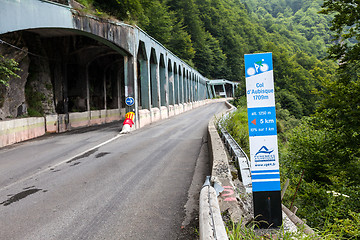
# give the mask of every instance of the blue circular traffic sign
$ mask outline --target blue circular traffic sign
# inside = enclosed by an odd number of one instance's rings
[[[135,102],[133,97],[127,97],[125,101],[126,105],[128,106],[132,106],[134,103]]]

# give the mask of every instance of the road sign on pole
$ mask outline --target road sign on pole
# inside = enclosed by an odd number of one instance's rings
[[[254,215],[259,222],[261,228],[275,227],[276,228],[282,226],[281,194],[280,189],[279,161],[278,152],[275,103],[273,72],[272,53],[261,53],[257,54],[245,54],[245,61],[246,90],[247,96],[248,120],[250,147],[251,170],[254,208]]]
[[[134,105],[135,102],[133,97],[127,97],[125,101],[125,102],[127,106],[131,106]]]

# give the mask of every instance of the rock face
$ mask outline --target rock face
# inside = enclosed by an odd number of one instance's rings
[[[4,44],[0,45],[0,54],[6,58],[13,59],[20,64],[18,67],[22,70],[16,73],[21,77],[19,78],[12,77],[9,82],[9,86],[0,86],[0,91],[1,97],[3,103],[0,107],[0,120],[4,120],[4,119],[9,117],[13,118],[18,116],[18,108],[24,104],[25,104],[25,86],[28,75],[29,62],[30,62],[27,52],[27,48],[23,38],[21,34],[11,34],[11,36],[7,35],[2,38],[5,41],[22,49],[22,51],[9,46]],[[23,114],[23,112],[20,113]]]
[[[13,118],[27,116],[29,113],[37,115],[50,114],[55,113],[55,109],[53,101],[53,89],[51,81],[51,77],[49,67],[48,60],[42,46],[40,39],[35,36],[31,36],[27,33],[10,33],[2,36],[2,40],[10,44],[19,48],[18,49],[5,44],[0,44],[0,54],[7,58],[12,59],[19,63],[18,67],[22,70],[16,73],[20,76],[20,78],[12,77],[9,82],[9,86],[0,86],[0,99],[2,99],[0,107],[0,120],[3,120],[7,118]],[[35,54],[36,55],[29,54],[28,51]]]
[[[47,57],[46,52],[43,47],[41,40],[39,36],[34,34],[25,33],[24,36],[30,52],[37,55],[29,55],[30,61],[29,70],[29,74],[25,88],[26,98],[27,102],[33,111],[37,111],[32,114],[38,115],[51,114],[55,113],[55,109],[53,97],[53,88],[51,80],[51,74],[49,65],[49,61]]]

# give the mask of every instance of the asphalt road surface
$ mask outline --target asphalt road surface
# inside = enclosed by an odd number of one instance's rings
[[[20,239],[33,240],[70,239],[190,239],[182,230],[194,219],[197,202],[196,198],[204,179],[204,175],[209,174],[208,157],[206,150],[207,123],[213,115],[226,109],[224,103],[213,103],[145,127],[125,135],[118,135],[120,128],[119,124],[115,124],[78,130],[72,132],[47,136],[0,149],[0,238],[5,240]],[[202,171],[200,176],[195,169]]]

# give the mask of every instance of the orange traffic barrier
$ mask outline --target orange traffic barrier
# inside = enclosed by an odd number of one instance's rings
[[[135,113],[133,112],[128,112],[127,114],[126,112],[124,123],[123,121],[123,125],[121,133],[126,133],[130,132],[130,129],[131,131],[133,124],[134,126],[134,121]]]

